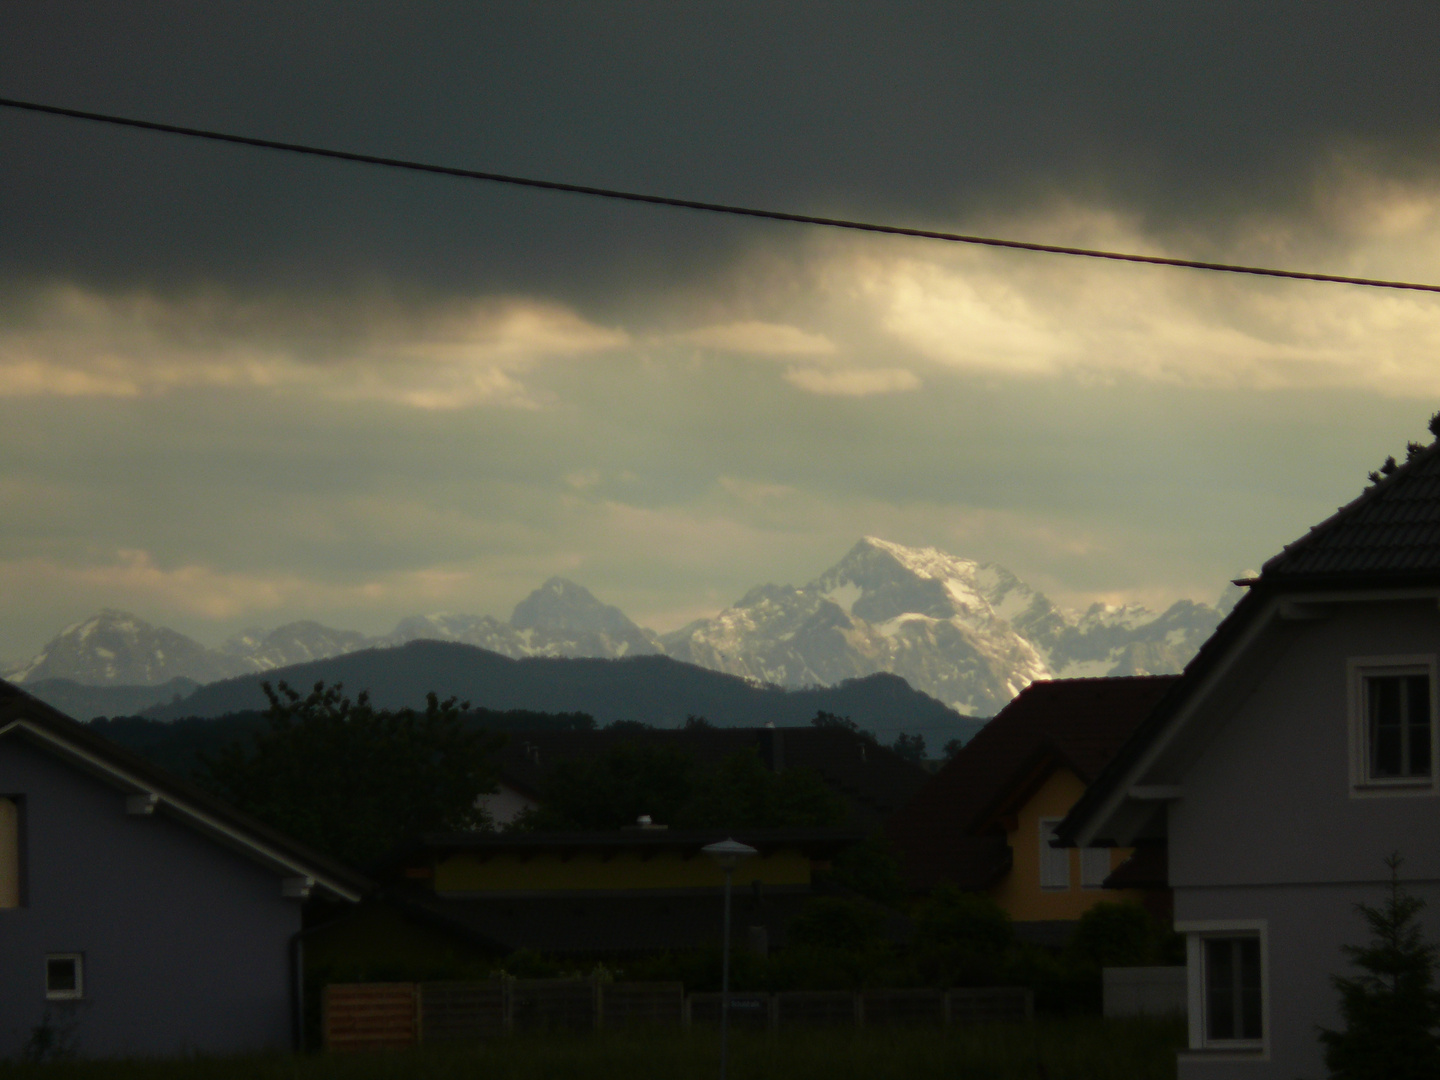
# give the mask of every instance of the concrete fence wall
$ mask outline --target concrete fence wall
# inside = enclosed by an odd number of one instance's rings
[[[1183,966],[1153,967],[1104,968],[1102,973],[1103,985],[1103,1014],[1107,1017],[1125,1017],[1143,1015],[1185,1014],[1187,1010],[1187,969]]]
[[[715,992],[686,994],[680,983],[607,983],[596,980],[538,980],[494,979],[472,982],[341,984],[326,986],[322,999],[324,1041],[329,1050],[376,1049],[482,1039],[512,1031],[613,1029],[628,1025],[685,1026],[719,1024],[722,996]],[[1033,995],[1022,987],[954,990],[909,989],[731,994],[729,1014],[733,1027],[757,1029],[956,1024],[1033,1020]]]

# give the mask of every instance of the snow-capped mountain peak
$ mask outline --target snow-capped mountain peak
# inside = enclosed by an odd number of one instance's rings
[[[237,668],[223,657],[190,638],[171,629],[154,626],[126,612],[106,608],[93,617],[67,627],[34,658],[7,676],[12,682],[33,683],[46,678],[60,677],[93,686],[156,685],[172,679],[177,668],[199,681],[210,681],[238,673]]]
[[[966,714],[991,715],[1034,679],[1173,672],[1181,668],[1242,592],[1232,585],[1218,608],[1185,600],[1158,614],[1142,606],[1094,604],[1081,614],[1066,612],[1003,566],[866,536],[825,572],[805,585],[759,585],[721,612],[658,638],[574,582],[554,577],[517,604],[508,623],[486,616],[441,612],[402,619],[390,634],[375,638],[306,621],[241,633],[217,650],[123,612],[107,611],[68,628],[8,677],[29,683],[57,676],[92,685],[155,685],[180,676],[203,682],[366,648],[394,646],[425,637],[471,644],[510,656],[621,657],[656,652],[756,681],[794,688],[889,672]]]

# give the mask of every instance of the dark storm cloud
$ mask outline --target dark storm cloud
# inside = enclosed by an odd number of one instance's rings
[[[0,15],[0,93],[73,107],[456,165],[683,196],[932,225],[1063,194],[1133,211],[1153,234],[1181,229],[1192,248],[1224,244],[1225,223],[1251,212],[1305,215],[1311,174],[1337,149],[1365,151],[1372,167],[1405,175],[1434,166],[1440,89],[1440,5],[1412,3],[869,5],[320,5],[9,4]],[[622,302],[651,285],[702,278],[759,236],[779,238],[792,230],[314,161],[0,111],[0,270],[14,277],[173,287],[208,279],[241,288],[342,288],[381,279],[421,291],[536,291],[584,305]]]

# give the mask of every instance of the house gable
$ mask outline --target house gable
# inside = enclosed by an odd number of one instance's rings
[[[1351,769],[1353,667],[1356,660],[1383,665],[1387,657],[1405,666],[1420,656],[1440,657],[1440,608],[1431,598],[1338,604],[1326,618],[1310,620],[1289,634],[1289,647],[1272,661],[1241,702],[1196,719],[1212,730],[1203,752],[1175,765],[1180,797],[1169,805],[1166,823],[1170,841],[1170,872],[1172,885],[1271,885],[1361,881],[1373,878],[1383,856],[1397,847],[1406,853],[1407,872],[1423,878],[1440,878],[1440,852],[1418,839],[1432,833],[1439,808],[1434,786],[1373,792],[1357,787]]]
[[[315,852],[183,780],[92,733],[81,724],[8,684],[0,681],[0,743],[20,742],[111,787],[126,799],[127,813],[146,815],[158,814],[172,819],[286,878],[284,888],[307,897],[313,889],[330,898],[354,902],[369,888],[365,878]]]
[[[1139,893],[1085,886],[1082,875],[1082,854],[1072,849],[1049,849],[1046,838],[1085,790],[1085,782],[1069,767],[1053,759],[1043,779],[1032,785],[1023,801],[1000,820],[1013,859],[1010,871],[993,886],[989,894],[1018,922],[1074,920],[1099,901],[1138,899]],[[1131,854],[1126,849],[1105,849],[1098,853],[1105,872],[1093,875],[1102,881]],[[1041,866],[1048,860],[1063,867],[1064,885],[1047,882]],[[1083,856],[1094,861],[1095,854]]]
[[[1001,837],[1012,828],[1006,821],[1037,796],[1059,767],[1080,786],[1070,796],[1072,802],[1177,681],[1175,675],[1120,678],[1058,680],[1032,683],[962,749],[903,810],[887,823],[887,834],[903,858],[907,881],[912,889],[923,889],[947,882],[969,889],[989,889],[1011,869],[1011,848]],[[1031,849],[1030,841],[1017,838],[1015,852]],[[1055,811],[1059,817],[1069,810],[1069,803]]]

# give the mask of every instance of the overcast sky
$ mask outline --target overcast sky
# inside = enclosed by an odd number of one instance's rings
[[[1368,471],[1417,440],[1440,403],[1440,295],[1209,274],[746,221],[287,156],[0,109],[0,660],[27,656],[67,623],[115,606],[217,643],[236,629],[307,618],[377,633],[416,611],[508,612],[547,576],[564,575],[660,631],[720,609],[757,583],[808,581],[866,534],[1001,563],[1063,603],[1204,601],[1361,491]],[[992,4],[156,4],[11,2],[0,8],[0,96],[482,170],[927,228],[1344,274],[1440,283],[1440,3]]]

